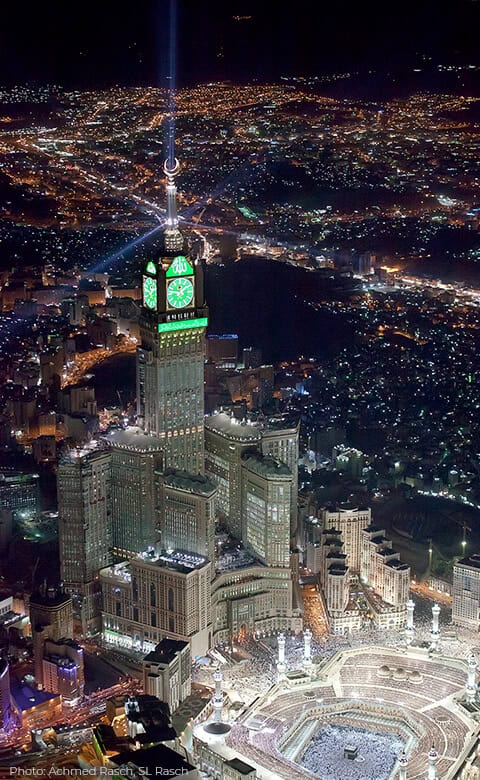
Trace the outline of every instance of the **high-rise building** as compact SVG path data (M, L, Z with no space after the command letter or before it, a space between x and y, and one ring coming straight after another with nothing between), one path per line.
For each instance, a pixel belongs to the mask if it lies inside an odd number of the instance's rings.
M29 608L33 645L35 676L36 683L40 687L44 686L43 671L44 647L47 640L57 641L63 638L73 638L73 608L71 596L56 588L48 588L44 584L40 590L32 594L30 598Z
M192 663L189 642L181 641L164 638L143 660L142 664L143 670L143 693L155 696L169 705L171 712L175 711L179 706L191 693L191 673Z
M57 641L47 639L44 644L42 666L43 688L48 692L61 694L63 702L69 705L74 705L83 698L84 684L84 665L83 648L71 639L64 639Z
M4 554L7 550L13 534L13 511L5 509L0 509L0 554Z
M242 459L242 541L255 557L268 566L281 566L288 567L290 563L290 529L292 473L286 464L282 463L271 456L257 453L246 453Z
M256 563L238 568L229 567L219 573L212 583L212 620L214 644L231 643L234 638L256 633L271 633L281 631L302 631L302 615L301 604L297 602L297 594L294 588L290 569L283 567L268 567Z
M326 507L321 510L320 517L324 529L337 528L342 534L342 539L346 553L348 557L348 565L353 572L360 572L362 541L362 531L371 524L371 509L366 507L358 507L348 504L341 504L334 507Z
M331 630L335 633L343 634L360 627L361 623L360 611L354 605L350 604L350 570L341 531L335 528L329 528L322 531L319 546L319 571L326 609Z
M242 354L244 366L247 369L260 367L262 363L262 353L260 349L253 347L248 347L243 349L243 353Z
M110 563L112 540L111 517L111 452L106 442L94 441L86 445L67 451L60 460L57 475L60 563L61 577L66 591L73 596L76 615L83 633L96 632L100 627L101 590L98 581L98 572Z
M362 531L362 547L360 572L362 581L374 589L383 602L373 606L377 624L382 628L402 627L406 620L406 604L408 600L410 581L410 569L409 565L400 561L400 555L393 549L392 542L385 537L385 530L371 524Z
M230 414L219 412L208 417L205 422L205 463L206 473L218 484L217 508L231 534L237 538L242 538L242 493L240 480L242 457L246 452L256 452L272 456L289 467L292 476L291 503L290 509L291 533L295 530L297 519L298 470L299 426L280 415L254 420L250 418L240 420Z
M39 488L39 475L36 473L22 473L9 469L3 469L0 473L0 510L7 510L12 512L15 518L20 512L26 512L30 514L36 514L39 510L39 501L40 497Z
M207 338L207 359L218 365L235 368L238 360L238 334L210 334Z
M164 451L164 466L183 469L195 474L204 471L204 385L205 333L208 322L208 313L204 296L203 269L200 261L189 258L186 244L178 226L175 179L179 167L177 161L173 168L166 162L165 167L167 178L167 223L159 256L148 261L143 270L142 295L142 312L140 321L141 343L138 352L137 379L137 411L139 421L146 432L154 434L162 440Z
M103 596L103 633L106 640L116 644L150 651L165 637L190 643L192 658L204 656L210 648L212 639L210 586L211 580L211 564L203 558L181 552L160 554L152 553L134 557L130 561L105 568L100 574Z
M478 631L480 627L480 554L472 554L454 563L453 569L453 583L452 594L453 598L452 609L452 622L469 628Z
M212 561L212 577L214 573L215 545L215 504L217 488L210 478L202 475L191 475L187 472L168 468L166 471L157 473L157 497L158 527L161 545L164 550L172 550L177 549L190 552Z
M299 435L300 425L298 421L295 425L283 416L269 416L262 426L262 437L261 446L263 454L269 454L289 467L292 474L291 507L291 535L293 535L297 527L298 479L299 445Z
M350 598L349 579L349 571L343 546L332 545L326 557L328 563L325 574L325 596L328 613L334 619L342 616L346 609Z
M331 561L335 561L337 565L340 563L347 567L348 564L341 531L332 527L322 530L320 545L320 568L319 566L320 581L325 591L326 587L328 571Z
M361 479L365 465L365 456L360 450L340 444L334 447L332 453L332 460L334 465L337 470L346 474L353 480Z
M104 437L111 446L111 472L112 540L113 554L119 558L129 557L133 554L142 552L155 544L158 538L155 507L155 470L163 465L162 442L157 437L147 434L139 428L131 428L115 431Z
M247 451L259 449L261 441L261 431L258 425L240 421L224 413L218 413L207 418L205 422L205 467L207 475L218 485L217 502L217 508L231 534L241 540L242 528L242 496L241 471L242 455Z
M14 710L10 688L10 679L8 663L6 659L0 657L0 733L3 731L8 731L14 724Z

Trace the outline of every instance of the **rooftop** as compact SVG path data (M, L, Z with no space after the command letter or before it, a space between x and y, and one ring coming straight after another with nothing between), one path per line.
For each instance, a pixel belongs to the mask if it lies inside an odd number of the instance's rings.
M261 476L274 478L281 477L291 477L292 473L289 467L280 461L269 455L263 455L255 453L247 453L242 459L244 465L246 465L249 470Z
M387 547L380 550L376 550L377 554L384 557L392 555L396 555L398 554L394 549L393 547Z
M186 471L172 468L165 471L163 475L165 484L172 487L194 493L205 495L210 495L216 490L216 486L212 480L205 476L199 474L193 475Z
M87 461L92 458L107 454L111 448L105 440L100 439L98 440L93 440L85 444L64 451L61 456L59 462L61 464L75 464Z
M227 438L242 442L246 441L257 442L261 439L261 430L257 424L245 421L241 421L223 412L209 416L205 420L205 428L221 435Z
M372 537L369 541L376 545L380 545L385 543L389 541L381 532L380 533Z
M115 448L133 450L144 453L151 452L157 452L162 450L164 446L159 438L153 435L148 434L138 427L132 426L122 430L116 430L109 433L102 437L107 442Z
M32 708L43 704L53 699L59 699L59 694L42 691L20 682L13 678L12 677L10 686L12 695L19 709L23 712Z
M235 758L225 761L225 764L229 766L233 769L240 773L240 774L247 775L255 771L254 767L244 762L237 758Z
M347 567L340 564L336 565L333 565L329 567L328 572L330 575L339 576L343 576L347 573L348 569L348 567Z
M459 560L456 565L471 566L469 567L480 569L480 554L473 554Z
M409 564L402 562L399 559L395 560L387 561L386 566L402 571L404 571L410 568Z
M159 743L153 747L132 751L127 751L110 757L109 760L117 766L121 766L128 763L135 766L140 767L150 775L155 776L159 768L161 768L164 776L170 776L186 774L193 771L194 767L188 763L175 751Z
M71 601L71 596L56 588L50 588L33 593L30 597L30 605L54 608Z
M299 427L299 420L292 415L279 414L279 415L270 416L265 418L259 422L262 427L265 431L291 431L292 433L297 431Z
M39 473L27 473L16 471L9 469L2 469L0 472L0 482L8 484L11 483L15 484L19 484L29 482L33 480L39 480Z
M146 553L142 553L131 559L133 564L141 561L161 567L171 569L180 573L186 574L204 567L207 563L207 559L189 552L179 551L168 552L164 551L159 553L152 550Z
M338 504L333 503L329 503L324 506L325 510L332 512L368 512L370 508L366 505L355 504L347 502L343 502Z
M165 637L161 641L144 659L144 661L149 661L159 663L168 664L184 649L189 646L189 643L184 641L170 639Z
M371 524L364 529L363 529L365 532L377 534L375 533L383 533L385 529L383 529L379 526L374 524L375 523L371 523Z

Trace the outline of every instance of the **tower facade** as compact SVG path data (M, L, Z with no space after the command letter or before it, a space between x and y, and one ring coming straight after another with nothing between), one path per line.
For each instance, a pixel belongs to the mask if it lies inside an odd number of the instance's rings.
M290 567L290 517L291 507L292 473L287 465L267 455L263 456L256 453L247 453L242 460L242 538L247 548L267 566Z
M142 290L142 313L140 321L141 345L138 351L137 374L137 408L138 420L147 433L156 435L163 443L164 467L183 469L194 474L204 472L204 383L205 333L208 322L208 313L204 296L203 270L200 261L190 258L183 237L179 230L176 212L176 189L174 180L179 168L177 161L173 169L165 165L167 180L167 219L160 256L148 261L143 269Z
M327 507L322 509L321 516L324 529L335 528L341 531L346 553L348 556L348 562L351 570L358 573L361 567L362 535L362 530L371 525L371 509L366 507L358 507L347 504L341 504L335 507Z
M81 624L82 633L97 632L100 627L101 594L98 578L99 571L111 562L111 453L106 442L94 441L82 447L70 450L60 460L57 475L59 522L59 542L61 578L67 592L73 595L75 613Z
M259 449L261 440L261 432L258 426L239 421L224 413L220 413L208 417L206 421L205 437L206 459L206 474L218 485L217 502L217 510L224 520L231 534L238 539L242 539L242 482L241 478L242 456L247 452Z
M452 622L458 625L464 626L478 632L480 625L480 555L476 554L472 554L456 562L453 567L453 589Z
M201 475L193 476L184 471L170 469L157 474L157 493L158 529L163 550L176 549L190 552L208 559L212 564L212 577L215 572L214 566L215 552L215 500L217 489L215 485L208 477Z
M151 552L104 569L100 574L103 592L103 634L109 642L150 652L164 637L189 643L192 658L206 655L212 644L211 603L211 564L203 558L187 553L158 554Z
M31 628L33 641L33 648L36 684L43 687L44 683L43 676L43 665L44 647L47 640L57 641L62 638L73 638L73 611L72 598L59 589L42 587L39 591L31 595L29 608Z
M9 730L14 724L14 709L12 705L12 699L10 691L10 683L9 668L7 660L3 658L0 658L0 732Z
M299 445L299 437L300 425L298 421L295 425L289 424L280 417L273 416L268 419L262 430L262 437L261 446L263 454L268 454L287 465L290 469L292 474L291 507L291 534L293 535L297 527L298 479Z
M57 641L47 639L44 648L44 655L42 663L43 673L43 686L46 691L61 694L64 703L73 705L83 698L84 684L84 667L83 648L71 639L64 639Z
M163 458L162 444L157 437L147 435L139 428L131 427L124 430L117 430L104 437L111 446L111 484L112 506L112 541L113 553L121 559L143 551L154 545L157 540L155 505L154 474L155 469L162 466Z

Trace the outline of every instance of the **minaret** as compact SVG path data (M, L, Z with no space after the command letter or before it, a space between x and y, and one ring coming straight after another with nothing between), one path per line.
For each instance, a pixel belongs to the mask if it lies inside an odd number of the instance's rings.
M468 702L473 702L476 696L477 687L476 682L476 672L478 665L476 657L472 652L467 659L467 667L468 669L467 674L466 695Z
M412 599L409 599L406 605L407 613L406 637L407 645L409 645L412 643L414 634L414 613L415 605Z
M304 644L303 667L305 672L310 673L312 668L311 651L311 645L312 633L310 629L306 629L304 632Z
M408 759L404 750L399 758L399 773L398 780L407 780L407 775Z
M279 679L281 679L285 673L286 669L285 658L285 637L283 633L280 633L278 637L278 655L277 668Z
M212 702L214 711L214 719L215 723L222 723L223 695L221 686L223 677L221 671L217 671L213 673L213 678L215 682L215 691L212 698Z
M440 607L436 602L432 607L432 626L431 635L432 649L436 651L438 648L440 637L439 623Z
M438 754L433 744L428 756L428 772L426 780L439 780L437 775L436 766L438 758Z

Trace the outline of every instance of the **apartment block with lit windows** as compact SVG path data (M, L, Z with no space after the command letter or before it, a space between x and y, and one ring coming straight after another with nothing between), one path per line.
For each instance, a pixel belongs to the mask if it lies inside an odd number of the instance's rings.
M478 631L480 626L480 554L472 554L456 562L453 567L452 610L452 622L459 625Z

